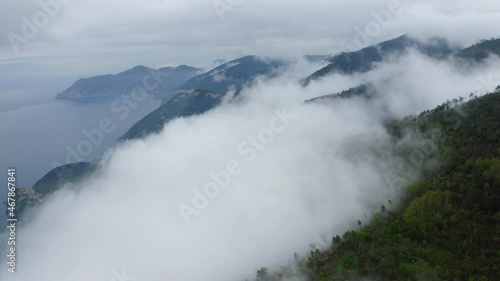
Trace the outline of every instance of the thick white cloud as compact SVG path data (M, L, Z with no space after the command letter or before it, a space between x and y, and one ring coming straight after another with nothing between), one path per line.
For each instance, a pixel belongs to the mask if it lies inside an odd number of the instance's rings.
M399 117L433 107L448 99L491 88L499 79L498 62L492 60L487 67L462 74L447 63L438 63L416 54L411 54L400 60L382 63L368 74L353 77L334 75L303 88L296 81L313 71L311 66L300 64L292 71L273 81L261 82L244 91L242 103L224 105L202 116L177 120L171 123L159 134L140 141L129 142L109 153L105 158L101 172L80 185L80 192L63 191L46 201L29 224L19 229L18 274L14 276L0 270L1 280L43 281L118 280L113 274L123 269L137 280L239 280L252 277L257 269L264 266L276 269L290 262L294 252L306 255L309 243L318 243L318 237L330 237L353 227L357 219L363 220L387 201L398 196L398 186L389 187L383 166L394 164L393 147L384 131L381 120L387 116ZM211 1L151 1L147 2L72 0L17 54L13 54L6 35L21 30L21 17L31 17L38 10L36 1L1 2L2 19L0 55L5 62L1 70L15 77L9 67L24 75L85 75L117 71L136 64L158 65L168 63L199 64L211 59L232 57L250 53L266 55L292 55L308 53L329 53L341 41L352 45L356 27L363 28L375 19L371 13L386 9L388 1L272 1L244 1L220 21ZM374 37L370 38L373 43L405 33L425 37L440 35L465 46L480 38L495 36L500 4L493 1L434 1L403 2L405 9ZM193 189L201 189L212 181L209 173L223 170L231 160L240 164L241 174L231 177L231 183L187 224L178 207L184 204L193 206ZM366 81L373 82L384 97L371 105L356 101L340 102L330 106L301 103L305 99L342 90ZM251 136L258 135L283 108L296 117L248 162L249 153L238 153L238 147ZM14 61L26 58L22 68Z
M144 140L126 144L115 151L106 160L102 174L83 184L85 188L81 193L61 192L45 204L38 212L33 222L19 232L18 272L15 280L113 280L112 271L124 268L140 280L240 280L246 277L252 277L258 268L265 266L275 269L292 259L294 252L306 254L309 243L315 243L321 232L330 235L347 230L352 223L368 214L388 199L394 199L395 194L390 194L383 177L374 170L370 155L361 155L367 162L356 162L342 156L353 140L360 138L386 140L380 124L354 104L340 105L334 109L320 105L305 106L296 103L302 98L299 85L295 85L277 94L274 88L258 88L249 101L239 105L225 105L203 116L178 120L168 125L162 133ZM193 207L194 188L202 191L207 184L214 181L209 174L222 172L231 160L239 163L240 174L230 178L230 185L220 190L220 194L209 201L209 206L196 215L184 217L178 208L182 204ZM284 123L278 119L274 124L279 127L270 143L260 143L262 151L252 150L250 144L242 144L249 136L258 135L283 108L294 117Z
M161 134L120 147L107 158L102 174L83 184L86 188L81 193L61 192L39 210L34 222L19 232L19 261L18 280L111 280L113 269L120 271L123 266L140 280L180 279L185 280L235 280L250 275L261 266L273 266L292 258L294 252L305 253L309 242L314 242L319 233L327 231L331 234L331 226L340 225L335 231L343 231L354 220L371 211L363 205L368 201L383 201L388 194L383 190L383 179L366 165L355 166L336 156L346 139L373 134L383 135L382 128L366 115L357 115L345 106L339 106L338 113L324 106L303 106L296 102L303 100L299 85L289 85L289 93L285 93L282 82L268 87L261 85L250 95L252 99L239 105L225 105L201 117L178 120L169 124ZM178 208L183 204L193 206L193 189L203 190L204 186L213 180L209 173L223 171L229 161L238 161L242 173L232 177L230 185L221 191L199 215L189 217L189 225ZM252 150L249 144L240 145L251 135L256 135L269 125L270 120L275 120L276 134L269 144L260 143L260 151ZM275 109L286 115L283 108L294 117L281 121L276 118ZM374 189L375 195L365 199L364 191ZM350 208L350 214L334 212L340 208ZM346 130L340 125L348 121L354 124ZM329 123L333 129L325 130L325 123ZM58 268L48 269L47 264L54 264ZM54 254L48 254L48 249L54 249ZM362 173L362 178L352 173ZM364 130L372 126L370 133Z
M175 120L167 125L162 132L142 140L128 142L108 153L98 174L78 186L79 192L68 190L57 193L41 206L30 223L18 230L18 272L15 276L0 271L1 280L44 281L113 280L123 269L138 280L239 280L252 277L258 268L265 266L273 270L290 263L295 252L305 257L310 242L327 247L331 236L355 227L356 220L368 221L371 214L390 199L396 202L402 183L387 181L399 172L391 169L400 168L394 153L398 146L391 143L381 122L387 115L400 116L434 106L449 98L465 95L476 88L476 76L496 75L497 61L490 61L491 66L471 72L475 75L463 75L449 64L435 62L416 54L411 54L399 60L384 63L363 77L334 76L314 83L304 89L296 82L303 74L305 65L300 63L294 69L271 81L261 81L244 91L240 104L227 103L201 116ZM378 88L387 95L372 104L356 101L344 101L331 104L305 104L301 101L340 86L356 85L360 81L375 81ZM198 208L193 201L197 193L212 194L203 188L216 180L209 174L227 170L228 162L238 174L230 177L230 183L226 188L221 182L218 195L195 202L209 205L195 210L194 214L181 213L180 206ZM284 121L278 117L276 110L294 115ZM252 150L251 137L260 135L262 140ZM410 144L416 140L413 136L404 141ZM269 137L269 128L273 129L273 137Z

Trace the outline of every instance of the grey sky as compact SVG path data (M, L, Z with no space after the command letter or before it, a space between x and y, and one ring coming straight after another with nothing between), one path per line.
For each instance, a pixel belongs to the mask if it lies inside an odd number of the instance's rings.
M248 54L275 56L289 56L307 54L330 54L339 50L339 42L346 42L351 46L357 33L355 28L363 29L377 18L372 14L386 9L396 1L401 7L401 13L393 14L387 24L381 24L381 30L366 43L375 43L406 33L424 37L438 35L465 46L481 39L500 35L497 29L500 18L500 2L488 0L467 1L463 0L416 0L315 0L307 1L285 0L193 0L189 1L159 0L134 1L128 0L57 0L25 0L21 1L0 0L0 75L7 73L12 76L33 75L46 77L83 76L117 72L138 64L154 67L172 64L188 64L202 67L219 58L231 59ZM24 17L32 24L37 16L41 26L28 39L23 36ZM40 12L45 13L40 3L54 2L58 7L45 21ZM24 37L24 41L18 45L18 54L11 45L12 33ZM222 9L230 7L221 17L214 7L214 2Z
M41 204L32 221L19 229L19 267L17 280L62 281L111 280L114 272L123 269L141 281L164 280L243 280L254 275L257 269L266 266L273 271L290 262L296 252L303 258L309 253L309 244L330 245L332 239L322 240L355 228L356 220L371 221L370 215L389 199L396 202L404 181L386 181L401 173L401 161L396 152L421 137L410 135L403 138L403 143L395 145L383 126L388 115L400 117L432 108L446 100L497 85L500 61L492 60L484 67L464 73L455 71L454 65L411 53L396 61L383 62L367 74L350 76L335 74L303 87L298 80L315 70L302 61L275 79L258 81L242 91L239 104L227 102L204 114L169 122L161 133L143 139L124 143L105 154L101 171L75 187L56 193ZM239 3L220 18L211 0L142 0L67 0L42 28L23 41L17 54L8 40L22 35L23 16L32 22L34 14L44 17L36 0L0 0L0 103L19 97L20 88L40 79L52 88L55 80L43 78L87 76L117 72L138 64L154 67L180 63L207 67L214 59L229 59L248 54L279 56L335 53L346 46L361 47L357 42L372 44L406 33L419 37L442 36L458 44L469 45L480 39L498 36L500 2L491 0L399 0L344 0L317 0L305 1L283 0L220 0L224 3ZM183 204L194 204L195 189L204 189L230 162L241 164L243 173L228 178L229 182L188 225L179 209ZM385 96L371 104L344 99L330 106L302 101L349 88L367 81L384 81L374 84ZM262 143L256 158L250 161L238 148L248 149L249 138L270 131L273 137ZM276 116L276 109L285 109L295 117L279 131L269 126ZM495 83L483 85L481 79L490 76ZM0 280L6 280L8 272L0 270ZM390 19L380 23L375 19L389 15ZM46 90L52 99L57 92L51 88ZM373 34L360 36L358 29ZM44 89L34 83L37 93ZM5 264L6 255L0 257L0 263Z

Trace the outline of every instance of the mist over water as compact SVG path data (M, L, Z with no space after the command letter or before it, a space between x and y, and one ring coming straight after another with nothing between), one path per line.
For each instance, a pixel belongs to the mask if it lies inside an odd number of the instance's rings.
M87 100L54 100L53 96L49 99L41 99L44 104L27 106L7 111L0 111L1 128L0 143L1 167L0 182L4 183L8 180L5 172L10 167L17 168L17 186L22 187L32 187L34 183L55 167L55 163L66 164L71 162L90 161L102 157L103 153L112 146L117 144L116 140L137 121L158 107L160 102L151 98L137 104L136 108L129 108L129 114L123 119L125 111L117 112L112 111L111 104L118 98L106 98ZM109 133L104 133L101 141L95 136L95 142L91 143L91 147L78 145L79 143L90 141L88 137L81 132L85 131L89 132L99 129L100 121L108 117L114 129ZM6 197L6 192L1 192L0 201L4 201ZM5 207L2 203L1 210L1 215L3 218ZM125 106L121 102L119 106Z
M79 101L61 101L55 100L47 104L27 107L5 112L0 112L0 120L9 120L2 123L2 144L0 151L6 166L20 167L18 180L21 186L30 186L52 168L51 164L56 161L66 165L66 157L69 151L76 151L83 161L88 161L100 157L106 149L115 144L115 140L121 136L134 123L159 106L159 101L150 98L140 104L134 109L130 109L130 115L124 120L119 119L119 114L113 112L110 107L111 103L116 99L113 98ZM110 134L105 134L102 143L93 146L89 155L86 151L82 154L78 153L77 143L88 138L82 133L83 130L89 131L99 128L99 122L104 118L111 119L116 128ZM80 160L77 156L68 158L74 161Z
M122 267L141 280L181 279L186 280L240 280L244 277L252 277L255 270L263 266L276 268L292 259L294 252L304 254L320 233L332 234L332 226L337 233L347 230L351 222L374 210L379 202L391 197L385 187L382 177L375 172L370 163L354 163L340 155L355 138L385 139L382 127L368 115L351 109L364 107L356 104L339 105L335 110L321 105L306 106L296 102L295 93L283 100L285 93L268 98L263 95L271 92L263 90L261 95L257 93L248 94L248 100L238 105L225 105L203 116L180 120L170 123L162 133L144 140L123 144L104 161L102 174L82 184L82 192L60 192L37 212L35 221L19 232L19 241L23 241L24 263L19 257L19 268L27 268L17 273L18 280L112 280L112 270L120 271ZM187 224L179 210L179 204L193 205L194 188L201 190L211 180L210 173L223 171L229 161L238 162L242 173L231 178L231 182L196 215L190 217L191 223ZM238 148L249 136L258 135L262 128L267 128L277 111L285 108L287 113L294 116L284 128L267 144L261 143L261 150L240 154ZM62 265L56 270L45 269L44 262ZM46 251L55 248L66 249L53 255L47 256ZM56 227L45 227L44 223L60 225ZM37 237L30 235L36 228L38 233ZM352 125L347 128L342 125L348 122Z

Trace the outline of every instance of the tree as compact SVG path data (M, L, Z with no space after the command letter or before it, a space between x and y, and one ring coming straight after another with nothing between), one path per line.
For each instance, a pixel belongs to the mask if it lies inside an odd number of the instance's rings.
M341 244L341 237L338 235L336 235L333 239L333 245L337 245Z
M257 280L261 281L263 280L267 280L268 278L268 269L265 267L264 267L259 270L258 270L256 274Z

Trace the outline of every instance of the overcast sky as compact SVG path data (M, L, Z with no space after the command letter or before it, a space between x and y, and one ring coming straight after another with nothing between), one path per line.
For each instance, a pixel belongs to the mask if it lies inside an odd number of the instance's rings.
M140 64L156 68L165 65L185 64L206 67L216 59L232 59L249 54L273 56L287 56L307 54L330 54L342 49L340 43L345 42L352 46L358 29L363 30L377 19L372 12L391 11L390 6L399 4L399 13L391 13L391 19L386 23L379 24L380 30L365 43L372 44L407 33L419 36L443 36L456 43L467 45L483 38L499 36L500 2L488 0L467 1L463 0L348 0L312 0L308 1L286 0L192 0L188 1L172 0L57 0L0 0L0 75L11 77L30 75L41 77L86 76L104 73L113 73ZM40 3L55 3L47 13ZM34 24L37 32L25 27Z
M398 157L400 151L424 151L421 143L435 147L432 140L410 133L395 144L384 128L387 118L415 114L478 89L480 94L497 85L500 61L493 58L480 68L459 72L450 61L436 61L411 51L400 58L384 61L365 74L351 76L334 74L303 87L298 81L316 69L301 61L273 79L260 79L243 90L237 103L227 102L205 114L170 121L161 132L140 140L122 142L104 155L97 173L72 188L62 189L32 210L33 217L17 230L19 263L15 281L111 280L121 269L143 281L174 280L243 280L252 276L264 265L273 271L290 264L296 252L303 258L311 251L307 245L330 246L332 236L356 227L357 220L368 223L373 213L389 200L396 202L404 185L416 179L423 161L432 160L437 151L417 155L410 165ZM167 65L185 64L207 67L216 59L232 59L249 54L269 56L294 56L306 54L333 54L346 48L359 48L407 33L420 38L440 36L462 46L499 35L500 4L499 0L364 0L277 0L273 1L255 0L142 0L57 0L66 4L52 4L49 17L36 0L0 0L0 103L19 96L29 84L39 92L45 89L33 80L42 80L51 100L56 92L54 78L76 77L118 72L139 64L156 68ZM328 103L303 103L306 99L340 91L372 80L381 97L367 103L349 99ZM216 184L216 191L199 207L200 194ZM220 184L221 172L225 173L236 164L241 171L225 178L225 184ZM253 147L246 146L264 134L270 136ZM184 205L196 208L195 213L186 218ZM0 280L7 280L8 272L0 269ZM283 127L272 129L279 118ZM0 264L6 264L7 255L2 255ZM0 251L8 245L0 241ZM484 79L495 81L485 86Z

